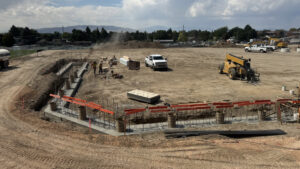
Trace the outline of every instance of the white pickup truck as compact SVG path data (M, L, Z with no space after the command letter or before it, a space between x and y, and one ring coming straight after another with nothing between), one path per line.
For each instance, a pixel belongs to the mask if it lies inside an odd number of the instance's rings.
M258 52L265 53L269 51L271 49L263 45L256 44L254 45L250 45L252 46L245 47L245 52Z
M5 68L7 68L9 64L9 62L10 52L8 50L4 49L0 49L0 69Z
M167 59L165 59L162 55L156 54L148 56L145 59L145 65L146 67L150 67L154 70L159 69L168 69Z

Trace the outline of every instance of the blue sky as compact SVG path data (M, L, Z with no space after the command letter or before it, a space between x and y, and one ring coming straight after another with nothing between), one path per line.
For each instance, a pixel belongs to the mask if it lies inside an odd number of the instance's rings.
M227 26L231 28L236 26L243 27L248 24L257 29L288 29L292 27L300 28L300 0L205 0L0 0L0 32L5 32L13 25L34 28L57 27L79 25L110 25L143 30L149 27L158 26L169 28L181 28L183 24L188 29L213 30L223 26Z

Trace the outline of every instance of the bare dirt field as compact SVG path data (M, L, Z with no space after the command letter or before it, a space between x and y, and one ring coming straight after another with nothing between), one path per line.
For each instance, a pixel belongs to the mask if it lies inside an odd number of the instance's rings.
M110 168L246 168L300 168L300 124L280 124L272 122L251 125L247 124L222 125L210 128L203 128L203 130L235 130L258 129L280 129L286 132L286 135L254 138L234 139L216 135L210 135L176 139L166 139L163 133L148 134L136 136L130 136L116 137L90 132L86 129L67 122L56 123L40 120L40 113L29 110L23 110L20 101L20 96L35 91L30 85L36 80L40 71L50 63L62 58L80 58L87 57L96 59L114 55L118 56L129 55L134 59L142 61L145 56L152 53L159 53L167 56L172 70L168 72L155 72L142 66L140 71L128 71L120 64L115 71L125 75L123 80L110 80L106 82L97 75L96 79L91 72L87 74L78 96L88 94L95 94L89 99L99 99L95 92L102 96L107 96L121 102L128 102L125 96L128 90L137 88L143 89L161 94L163 100L173 103L209 100L213 101L222 100L235 100L273 98L278 96L289 97L287 93L280 91L281 86L285 85L289 88L295 88L299 79L300 56L294 52L285 54L281 53L257 54L246 54L240 49L193 48L189 49L138 49L104 50L95 51L91 54L88 50L82 51L44 51L37 58L35 54L12 61L11 68L0 72L0 168ZM226 52L253 58L252 64L261 74L261 83L255 86L242 81L231 81L224 75L217 74L216 66L223 61Z
M126 106L140 105L145 106L143 104L133 101L127 99L126 93L131 90L138 89L160 94L162 102L167 102L172 104L210 101L214 102L226 100L233 101L241 101L259 99L266 99L291 98L288 92L281 91L281 86L286 85L288 90L292 89L296 90L296 87L300 81L300 73L299 69L300 63L300 54L295 52L287 53L274 52L265 54L257 53L245 53L242 48L231 48L227 49L223 48L171 48L167 49L146 49L98 50L94 50L90 58L98 61L104 57L112 57L114 54L118 59L123 56L129 56L134 60L141 61L141 69L137 71L135 70L130 70L122 64L113 67L113 72L122 74L124 78L120 80L110 79L106 80L100 75L94 77L93 71L89 71L78 94L79 97L86 97L92 101L96 101L106 99L117 102ZM261 74L260 81L257 85L250 84L245 81L236 80L232 81L225 75L218 74L218 66L224 61L226 52L252 59L252 67ZM145 56L157 53L161 54L168 58L169 71L154 71L150 68L145 67L144 62Z

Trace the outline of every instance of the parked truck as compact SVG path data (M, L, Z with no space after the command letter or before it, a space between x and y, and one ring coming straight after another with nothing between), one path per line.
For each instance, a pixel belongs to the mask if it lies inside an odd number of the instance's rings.
M146 67L150 67L154 70L161 69L168 69L167 59L163 57L164 56L158 54L154 54L154 55L147 56L145 59L145 65Z
M260 44L256 44L254 45L250 45L252 46L245 47L245 52L257 52L266 53L271 50L270 48L264 45Z
M0 69L7 68L9 66L9 62L10 52L8 50L4 49L0 49Z

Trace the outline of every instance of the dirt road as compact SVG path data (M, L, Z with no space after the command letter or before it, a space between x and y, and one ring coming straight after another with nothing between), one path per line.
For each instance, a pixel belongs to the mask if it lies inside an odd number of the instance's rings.
M245 139L236 140L218 136L205 136L181 139L167 140L163 137L163 134L157 134L138 136L117 138L93 133L89 134L86 129L80 128L68 123L54 123L41 120L36 112L19 111L15 105L19 95L30 90L26 85L30 83L37 75L40 70L50 62L62 56L55 52L45 51L41 57L12 61L12 69L0 72L0 168L20 168L24 169L43 168L137 168L247 168L300 168L300 145L299 136L294 136L295 133L299 135L299 125L286 125L282 126L277 124L264 126L262 128L282 128L293 133L285 136Z

